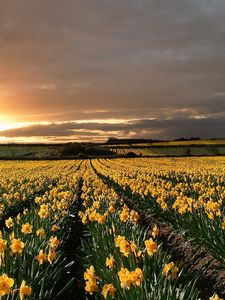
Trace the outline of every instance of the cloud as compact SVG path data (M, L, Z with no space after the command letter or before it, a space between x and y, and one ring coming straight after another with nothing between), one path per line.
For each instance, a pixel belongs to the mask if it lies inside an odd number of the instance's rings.
M190 115L206 115L211 121L216 114L220 117L221 111L225 111L225 50L224 28L225 6L224 1L216 0L165 1L145 0L115 0L111 1L99 0L65 0L67 1L51 0L28 1L24 0L10 1L0 0L0 111L4 114L13 115L19 121L56 121L81 120L85 118L111 118L138 119L157 118L161 119L182 117L186 118ZM59 130L56 125L52 130ZM214 133L208 128L209 132Z
M34 138L48 138L52 141L72 141L81 140L100 141L106 139L110 136L117 136L123 138L135 137L139 138L170 139L174 139L182 137L187 137L198 136L202 138L211 138L213 137L224 138L224 134L221 128L225 128L225 120L224 116L217 118L210 118L199 116L194 116L196 117L181 119L182 118L172 119L145 119L135 120L113 123L101 122L103 123L92 122L78 123L74 121L58 123L52 123L44 125L38 124L25 127L7 130L0 132L0 136L11 139L17 139L33 137Z

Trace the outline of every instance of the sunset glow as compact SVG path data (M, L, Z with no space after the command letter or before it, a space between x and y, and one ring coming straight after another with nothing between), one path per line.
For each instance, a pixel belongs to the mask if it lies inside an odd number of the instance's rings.
M3 115L0 115L0 131L2 131L15 128L20 127L18 123L14 122L10 119L11 118Z
M176 139L182 137L223 138L225 125L225 51L224 27L225 5L220 0L208 1L206 6L202 1L190 0L158 3L154 1L90 1L69 1L65 4L58 0L54 1L54 7L51 1L0 1L0 71L0 141L7 142L43 141L52 143L78 141L102 141L114 136L119 138Z

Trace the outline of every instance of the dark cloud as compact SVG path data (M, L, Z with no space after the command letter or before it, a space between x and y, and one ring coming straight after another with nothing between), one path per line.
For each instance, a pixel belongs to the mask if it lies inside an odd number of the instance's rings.
M143 119L117 123L113 124L92 122L93 123L86 123L66 122L58 124L53 123L46 125L35 125L14 129L8 130L1 132L1 136L3 137L15 139L15 138L30 137L48 137L53 141L57 141L62 140L71 141L79 139L88 140L99 141L113 135L125 138L126 137L136 137L166 139L173 139L183 137L189 137L198 136L204 138L211 138L212 136L220 138L224 137L224 132L220 129L225 127L225 120L224 116L215 118L207 118L201 117L170 119Z
M218 133L210 128L217 129L210 122L216 123L225 110L225 3L220 0L172 0L157 1L153 0L64 0L46 0L32 1L22 0L12 1L0 0L0 114L16 115L17 121L63 121L102 118L142 119L155 118L162 120L184 118L183 125L192 130L184 121L195 115L206 115L208 122L204 121L213 137ZM52 125L53 136L61 132L57 125ZM111 124L107 130L123 130ZM101 130L101 126L95 122L96 130ZM32 128L33 133L43 129L38 127L36 131ZM196 131L201 123L196 122ZM64 131L66 135L70 135L71 131ZM187 135L192 134L186 130ZM48 137L48 131L44 130ZM168 134L164 129L163 133Z

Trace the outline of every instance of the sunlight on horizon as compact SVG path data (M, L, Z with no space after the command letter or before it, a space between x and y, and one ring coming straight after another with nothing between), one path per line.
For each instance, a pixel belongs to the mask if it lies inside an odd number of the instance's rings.
M3 131L15 128L18 128L19 123L17 123L11 118L13 117L2 115L0 115L0 132ZM20 125L19 127L21 127Z
M28 126L36 124L33 122L17 122L10 116L0 115L0 133L5 131L10 130L21 128ZM3 140L6 138L1 137L0 141L1 140Z

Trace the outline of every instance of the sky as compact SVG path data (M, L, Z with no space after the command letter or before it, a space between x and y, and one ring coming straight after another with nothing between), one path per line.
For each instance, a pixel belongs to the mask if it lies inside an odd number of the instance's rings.
M225 1L218 0L58 0L0 0L0 142L60 142L83 141L105 141L109 137L125 138L174 139L182 137L225 138Z

